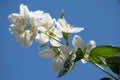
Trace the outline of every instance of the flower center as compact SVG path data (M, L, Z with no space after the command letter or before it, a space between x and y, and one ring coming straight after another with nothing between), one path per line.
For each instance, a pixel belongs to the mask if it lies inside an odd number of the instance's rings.
M48 29L49 27L48 23L46 22L47 23L42 23L42 26L44 26L44 28Z
M15 23L16 23L21 26L25 25L26 21L26 18L25 20L23 16L19 16L16 21Z
M54 28L53 28L48 31L47 32L48 35L51 35L48 37L53 36L51 37L56 37L56 35L54 33Z
M22 35L25 31L26 30L18 30L17 33L18 31L18 35Z
M73 27L69 24L65 24L67 25L63 25L63 28L68 29L72 29Z

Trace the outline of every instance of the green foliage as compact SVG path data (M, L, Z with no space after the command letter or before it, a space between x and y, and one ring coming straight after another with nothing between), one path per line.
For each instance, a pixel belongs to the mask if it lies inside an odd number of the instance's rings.
M89 57L91 61L99 64L105 65L101 59L100 58L102 57L106 59L107 58L113 57L114 56L118 53L120 52L120 47L108 45L101 45L99 46L98 46L92 49L90 53Z
M111 57L106 59L106 62L108 66L112 71L118 75L120 75L120 57L114 56L116 57Z
M105 77L103 78L99 80L112 80L112 79L108 77Z
M84 55L81 49L82 48L78 48L76 52L76 56L75 61L76 62L80 60L84 57Z

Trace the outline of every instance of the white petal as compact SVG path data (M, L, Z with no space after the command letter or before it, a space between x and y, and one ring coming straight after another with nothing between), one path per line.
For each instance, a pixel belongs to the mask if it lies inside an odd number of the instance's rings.
M54 33L58 38L62 38L63 37L62 32L60 29L56 28L54 29Z
M17 26L20 26L21 28L25 26L26 24L26 19L25 21L23 17L21 17L21 15L14 13L10 15L9 14L8 20L9 18L10 22Z
M62 60L59 56L54 58L53 57L52 63L52 67L54 71L57 71L61 69L62 67Z
M56 53L51 49L46 49L41 51L40 50L39 54L41 57L48 58L53 58L54 57Z
M30 41L34 40L36 38L37 34L37 33L38 32L34 31L31 36L30 39Z
M22 40L22 47L25 48L29 47L32 43L32 41L30 41L30 37L31 35L27 32L25 32L25 34Z
M42 34L37 34L36 38L34 39L41 44L43 44L49 41L48 35L47 37L46 35L41 33Z
M16 37L16 41L22 41L22 40L24 36L24 34L20 34L22 35L17 35Z
M49 27L50 26L54 23L53 22L52 18L49 13L44 13L43 17L42 18L42 23L48 23Z
M20 14L25 18L27 18L29 15L29 10L27 6L22 4L20 6Z
M83 28L76 27L72 29L68 32L73 33L78 33L82 31L83 30L85 29Z
M59 41L61 41L57 38L54 38L58 40L57 42L56 40L55 40L51 38L50 41L50 43L54 46L58 46L58 47L62 44L58 42Z
M11 23L15 24L18 18L19 16L20 18L20 15L15 13L14 13L10 15L9 14L8 18Z
M22 43L22 47L25 48L29 47L32 43L32 41L23 41Z
M9 30L11 32L17 32L17 30L18 30L14 24L11 24Z
M66 20L63 18L64 19L59 19L58 22L62 25L64 25L68 24Z
M61 30L62 31L64 31L64 29L60 23L58 22L54 23L56 24L57 28Z
M40 30L41 32L45 32L49 29L44 27L45 26L40 26L39 24L38 30Z
M40 17L41 19L43 15L43 11L38 10L34 12L35 17L40 19Z
M73 50L67 46L63 45L61 45L60 48L61 52L62 50L63 56L64 54L66 58L71 54L69 53Z
M81 59L81 61L83 64L87 63L87 61L83 59Z
M84 41L83 40L80 36L76 35L73 37L72 43L75 48L75 49L80 48L83 50L85 47Z
M96 42L94 40L90 40L86 46L86 52L88 52L88 54L91 50L92 49L95 47L96 47Z

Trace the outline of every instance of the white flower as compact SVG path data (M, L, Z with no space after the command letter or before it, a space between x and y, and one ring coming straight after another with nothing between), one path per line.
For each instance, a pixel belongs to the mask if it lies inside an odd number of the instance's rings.
M55 23L55 19L52 19L51 15L48 13L44 13L44 14L41 21L41 27L39 27L39 30L43 32L48 30L52 28L53 26L54 28Z
M26 27L28 16L29 18L29 11L27 6L22 4L20 6L20 14L16 13L14 13L8 16L8 18L15 27L13 28L17 30L15 31L23 29Z
M24 31L26 32L21 33L21 34L16 36L16 40L21 42L22 43L22 47L25 48L29 47L32 43L32 42L31 38L32 34L31 35L29 30Z
M39 55L45 58L53 58L52 63L52 69L55 71L57 71L61 69L62 68L62 64L63 58L61 57L63 57L60 53L59 55L59 51L58 53L55 52L51 49L46 49L42 51L40 51Z
M51 48L43 50L44 51L40 51L39 55L45 58L53 58L52 63L52 67L54 71L57 71L62 69L63 67L62 62L63 64L63 60L65 62L66 61L73 50L67 46L63 45L59 46L61 47L55 49L55 50ZM73 57L75 58L74 55Z
M38 27L40 27L42 18L44 13L43 11L38 10L34 12L30 12L29 19L30 17L30 22L31 26Z
M43 11L34 11L36 12L31 12L30 15L30 22L32 26L36 28L36 32L37 30L38 32L35 38L37 42L39 42L41 44L47 43L49 40L50 42L53 46L60 46L60 43L58 41L60 41L59 37L60 38L62 38L62 32L56 28L55 27L55 19L52 19L52 18L49 13L43 13ZM59 40L57 41L55 40Z
M40 33L42 34L37 34L36 38L34 39L41 44L44 44L48 42L49 40L48 36L44 35L46 34Z
M84 51L85 51L84 56L85 57L81 60L84 64L85 63L89 60L89 56L91 49L93 49L96 45L95 41L91 40L89 41L87 45L86 45L81 37L77 35L76 34L73 38L72 42L74 47L75 47L75 49L81 48L83 52Z
M62 36L62 32L56 28L53 28L47 31L43 34L43 33L37 35L36 37L36 41L42 44L44 44L48 42L49 40L50 42L53 46L60 46L62 44L58 41L60 41L59 37L60 38L64 37Z
M52 19L51 15L48 13L43 13L43 11L38 11L34 12L35 13L31 12L30 15L31 20L30 21L33 26L37 27L38 31L43 32L47 31L53 27L55 26L55 21L57 20L53 19Z
M71 26L73 25L68 24L66 20L63 18L64 19L59 19L58 22L56 22L57 27L62 31L68 33L77 33L83 30L84 30L84 28L76 27Z

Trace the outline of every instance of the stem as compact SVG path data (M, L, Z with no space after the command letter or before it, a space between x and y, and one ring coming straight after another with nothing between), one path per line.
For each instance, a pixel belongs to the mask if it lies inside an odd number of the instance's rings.
M102 67L99 65L91 61L90 61L93 65L97 67L104 72L116 80L120 80L117 78L107 71Z
M68 47L68 40L66 40L66 44Z
M53 39L62 44L65 44L60 41L56 39L52 36L41 31L38 31L48 36Z
M48 34L44 33L46 35L53 39L62 44L65 44L60 41L56 39L52 36Z

